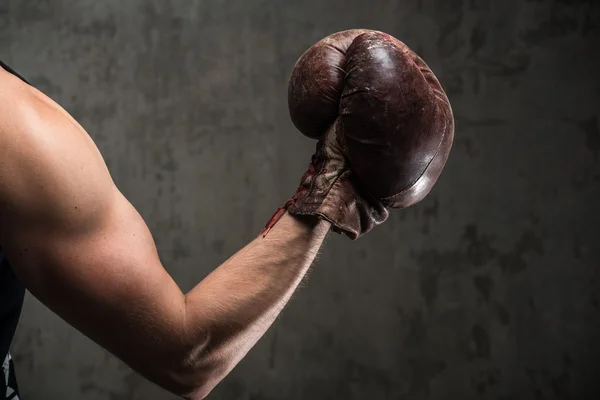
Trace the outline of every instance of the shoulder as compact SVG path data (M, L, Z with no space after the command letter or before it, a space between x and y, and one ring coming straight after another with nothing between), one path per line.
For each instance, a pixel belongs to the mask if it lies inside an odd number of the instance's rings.
M66 223L73 224L86 223L100 214L116 190L102 156L86 131L60 106L42 93L3 70L0 74L0 152L0 216L5 222L0 230L11 229L10 225L26 226L30 223L43 224Z

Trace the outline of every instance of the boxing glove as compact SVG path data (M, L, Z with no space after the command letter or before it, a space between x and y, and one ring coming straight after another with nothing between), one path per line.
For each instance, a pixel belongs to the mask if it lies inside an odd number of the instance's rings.
M266 224L264 235L286 210L295 215L315 215L330 221L334 230L355 239L388 219L388 208L404 208L419 202L430 192L444 167L453 142L454 123L451 105L438 80L423 60L399 40L382 32L367 30L349 30L330 35L313 46L302 55L293 68L288 87L288 102L291 119L298 130L308 137L318 140L316 152L294 195Z

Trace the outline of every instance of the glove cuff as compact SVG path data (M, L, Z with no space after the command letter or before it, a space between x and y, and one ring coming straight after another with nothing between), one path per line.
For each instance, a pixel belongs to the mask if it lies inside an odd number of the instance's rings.
M292 204L287 208L291 214L302 215L309 213L319 216L332 224L332 230L345 235L354 240L368 232L376 226L386 221L389 215L388 209L378 200L368 195L364 195L350 178L352 173L348 169L336 179L326 195L322 199L317 207L308 207L308 209L297 203ZM312 204L308 198L303 204Z
M388 209L378 200L370 196L361 195L356 186L350 179L351 171L347 170L334 179L330 179L331 185L326 188L318 185L301 185L296 193L284 206L279 208L270 219L261 233L264 237L285 213L286 211L293 215L302 216L313 215L328 221L332 224L332 230L337 233L344 234L354 240L368 232L376 226L386 221L389 215ZM308 186L309 191L305 190Z

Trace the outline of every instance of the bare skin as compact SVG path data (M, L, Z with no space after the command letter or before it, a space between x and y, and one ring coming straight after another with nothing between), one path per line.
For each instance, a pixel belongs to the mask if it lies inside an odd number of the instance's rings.
M151 234L142 218L115 186L99 151L85 130L62 108L46 96L0 68L0 244L17 275L33 295L71 325L125 362L143 376L167 390L187 399L202 399L224 378L264 334L288 301L314 259L330 227L329 223L315 218L299 219L286 213L266 237L258 237L216 269L189 292L184 294L162 266Z

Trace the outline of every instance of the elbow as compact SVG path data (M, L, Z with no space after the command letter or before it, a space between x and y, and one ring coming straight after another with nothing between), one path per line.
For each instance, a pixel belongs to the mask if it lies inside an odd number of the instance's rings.
M163 388L182 399L187 400L202 400L206 398L210 393L215 386L210 386L204 382L200 382L196 381L192 382L183 382L178 377L176 380L171 382L168 386L164 385L163 384Z
M205 354L194 354L196 355L186 357L175 374L173 381L175 392L173 393L186 400L204 400L228 373L231 368L228 368L228 363L223 360L215 359L211 359Z
M206 375L206 371L198 372L192 374L188 370L184 373L179 372L171 372L167 374L163 370L162 375L156 379L150 379L169 392L185 400L202 400L206 398L220 381L221 379L210 378L210 377Z
M216 386L227 374L227 367L221 362L217 360L208 360L205 354L200 354L181 356L175 355L173 351L169 357L160 357L167 362L155 362L147 363L143 368L138 364L135 369L149 380L171 393L185 400L201 400L206 398Z
M185 400L202 400L206 398L226 374L219 373L221 369L214 367L189 368L170 373L169 376L162 379L162 387L173 394Z
M203 371L199 374L194 374L195 378L189 380L179 389L181 389L177 395L186 400L202 400L206 398L225 376L220 374L215 371L211 373L207 374L207 371Z
M212 335L207 334L203 337L193 340L171 352L169 356L171 367L156 372L162 376L160 380L164 383L163 388L185 400L204 400L234 367L231 359L215 349Z
M210 393L214 387L215 386L211 387L201 387L197 388L191 392L190 393L182 394L179 395L182 399L187 400L202 400L206 398Z

